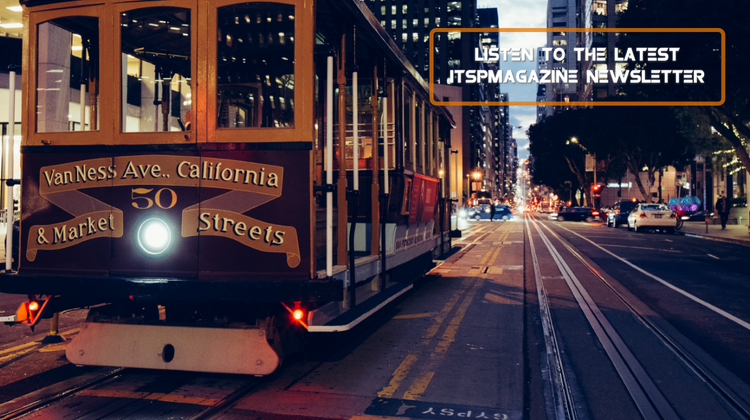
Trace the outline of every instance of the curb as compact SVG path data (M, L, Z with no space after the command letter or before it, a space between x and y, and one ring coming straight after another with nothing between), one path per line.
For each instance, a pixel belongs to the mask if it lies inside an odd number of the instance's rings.
M724 238L717 237L713 236L709 236L699 235L681 232L679 232L680 235L690 237L727 243L730 243L743 246L750 247L750 240L740 240Z

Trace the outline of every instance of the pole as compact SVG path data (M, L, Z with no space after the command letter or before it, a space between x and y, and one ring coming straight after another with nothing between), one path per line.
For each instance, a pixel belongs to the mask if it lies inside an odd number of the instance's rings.
M4 177L6 180L6 243L5 247L6 251L6 272L12 271L12 256L13 234L14 212L13 198L14 160L15 108L15 82L16 78L15 65L9 66L9 128L5 151L5 172Z
M353 181L351 198L349 201L351 216L351 227L349 233L349 260L350 272L349 296L349 307L353 307L356 303L356 280L355 243L358 208L359 192L359 156L358 149L359 145L358 136L358 68L356 62L356 26L354 26L352 36L352 96L353 142Z
M326 134L325 155L326 187L333 185L333 171L332 169L333 159L333 77L334 58L331 51L327 58L326 109ZM326 274L328 278L332 275L333 245L333 194L330 190L326 192Z

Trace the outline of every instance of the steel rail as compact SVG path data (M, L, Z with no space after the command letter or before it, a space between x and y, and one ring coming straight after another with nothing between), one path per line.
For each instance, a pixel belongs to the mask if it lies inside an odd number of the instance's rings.
M655 384L591 297L555 247L539 227L536 221L532 220L533 224L552 256L582 311L613 364L641 414L647 420L678 420L679 417L661 392ZM548 226L541 225L554 234Z
M59 400L75 394L89 388L106 380L116 378L122 375L125 368L115 368L117 369L108 370L92 377L85 378L81 378L77 381L73 378L51 386L33 392L17 398L15 400L26 398L34 400L32 402L15 409L13 409L1 415L0 420L6 420L19 418ZM63 384L67 382L73 382L70 386L61 390L56 390L56 385Z
M727 385L686 349L677 343L674 339L633 304L624 296L585 259L569 245L561 240L566 249L594 274L597 278L605 284L613 293L635 316L647 328L691 370L703 381L729 406L733 408L738 415L750 420L750 404L740 397L741 392L737 392ZM563 228L578 236L582 236L568 229ZM540 222L544 227L552 232L549 227ZM559 235L553 232L556 237L560 239Z
M528 236L533 265L543 331L545 342L546 358L547 382L552 389L545 392L552 394L552 413L547 414L558 420L576 420L578 416L575 407L575 403L572 391L566 375L556 334L548 302L546 290L543 283L543 279L535 246L527 218L525 220L526 232Z

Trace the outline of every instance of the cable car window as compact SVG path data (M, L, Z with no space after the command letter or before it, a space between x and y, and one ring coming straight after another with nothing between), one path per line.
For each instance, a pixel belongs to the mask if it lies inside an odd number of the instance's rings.
M36 130L40 133L95 130L99 129L97 110L98 100L99 42L99 23L96 17L73 16L55 19L38 25L37 48L37 107Z
M217 40L217 128L274 127L282 128L294 126L294 60L295 23L294 6L275 3L242 3L218 9Z
M191 15L189 9L170 7L158 7L132 10L121 13L121 54L122 78L121 82L122 102L122 132L157 132L190 130L191 122L192 87L191 78Z

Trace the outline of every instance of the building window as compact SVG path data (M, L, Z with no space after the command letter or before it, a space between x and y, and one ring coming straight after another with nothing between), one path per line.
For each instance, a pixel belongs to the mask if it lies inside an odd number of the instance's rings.
M593 9L594 13L600 16L607 16L607 1L605 0L594 0L593 5Z

